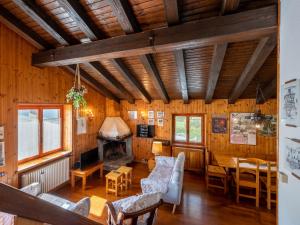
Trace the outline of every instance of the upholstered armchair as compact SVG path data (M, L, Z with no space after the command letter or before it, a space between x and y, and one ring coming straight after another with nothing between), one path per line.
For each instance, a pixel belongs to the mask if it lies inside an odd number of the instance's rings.
M124 224L131 225L153 225L155 222L158 207L162 204L161 195L160 193L147 193L149 194L144 194L133 196L128 197L114 202L107 202L106 205L108 209L108 218L107 223L110 225L120 225Z

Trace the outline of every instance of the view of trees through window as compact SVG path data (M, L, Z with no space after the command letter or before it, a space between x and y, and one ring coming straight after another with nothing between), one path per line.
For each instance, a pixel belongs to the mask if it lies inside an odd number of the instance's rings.
M196 144L201 144L203 141L203 134L202 130L203 126L203 116L201 115L174 115L174 133L173 137L175 142L187 143Z

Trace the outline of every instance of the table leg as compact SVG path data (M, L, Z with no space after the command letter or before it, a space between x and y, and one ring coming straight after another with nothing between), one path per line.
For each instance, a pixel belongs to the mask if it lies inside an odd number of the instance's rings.
M83 176L82 179L82 191L85 191L86 187L86 176Z
M75 177L73 173L71 173L71 187L74 188L75 186Z
M118 179L116 179L115 181L114 179L115 185L115 196L118 196L118 185L119 187L118 183Z
M101 166L100 169L100 178L103 178L103 166Z

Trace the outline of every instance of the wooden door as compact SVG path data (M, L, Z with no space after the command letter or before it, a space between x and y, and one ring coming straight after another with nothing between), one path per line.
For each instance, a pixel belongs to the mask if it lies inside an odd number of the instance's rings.
M189 150L189 170L200 171L202 170L203 164L203 151L201 150Z

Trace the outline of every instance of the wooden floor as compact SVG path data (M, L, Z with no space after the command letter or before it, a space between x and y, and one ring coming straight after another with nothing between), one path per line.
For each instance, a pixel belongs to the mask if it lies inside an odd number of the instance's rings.
M160 206L157 224L162 225L173 225L177 224L200 225L275 225L276 221L275 210L269 211L266 209L265 204L259 209L254 208L255 202L244 202L240 204L236 204L234 200L234 196L224 196L221 192L215 191L208 191L206 190L203 176L186 171L184 179L184 187L182 203L176 210L175 216L171 214L172 206L167 204ZM81 191L81 183L78 182L74 190L68 185L56 191L55 193L68 199L76 202L84 196L96 196L112 201L116 200L115 196L111 194L107 195L105 192L105 183L104 179L101 180L95 176L90 178L87 183L87 189L84 194ZM139 180L148 176L147 166L143 164L134 164L133 174L134 176L133 187L127 192L118 198L121 198L141 192ZM90 216L92 218L106 225L106 209L104 209L101 217ZM99 209L95 209L101 214L101 207Z

